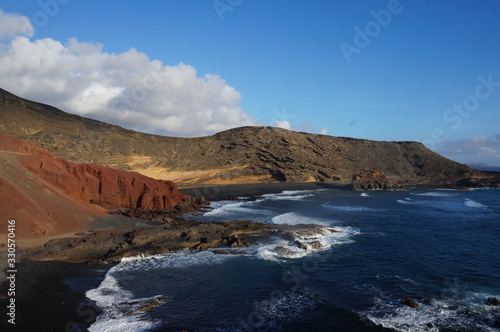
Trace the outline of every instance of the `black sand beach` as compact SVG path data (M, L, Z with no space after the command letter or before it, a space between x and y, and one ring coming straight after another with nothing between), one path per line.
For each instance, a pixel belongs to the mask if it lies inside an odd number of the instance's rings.
M2 319L0 323L1 331L86 331L88 326L94 321L99 311L91 301L85 297L85 292L90 289L95 288L100 284L109 266L95 266L91 268L81 263L70 263L51 261L38 262L24 259L17 264L15 299L15 325L8 323L7 308L9 301L7 296L8 285L4 281L0 287L0 315Z
M94 266L90 267L83 263L69 263L57 261L33 261L25 258L17 262L16 287L15 293L16 307L15 325L8 323L7 306L10 300L7 296L9 288L3 273L0 288L0 325L2 331L86 331L88 326L94 321L99 311L91 301L85 297L85 292L98 286L111 266ZM97 218L89 224L89 229L97 230L116 229L128 231L138 228L159 225L157 222L129 218L117 215L111 215ZM2 267L2 273L6 270Z
M227 198L238 197L248 197L274 193L279 193L286 190L304 190L327 189L351 189L351 184L338 184L314 182L282 182L280 183L263 183L241 184L231 184L211 185L189 188L179 188L179 191L194 197L203 197L210 201L222 200Z

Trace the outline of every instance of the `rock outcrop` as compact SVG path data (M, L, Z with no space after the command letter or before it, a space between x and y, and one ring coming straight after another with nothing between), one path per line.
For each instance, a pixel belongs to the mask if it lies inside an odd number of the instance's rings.
M401 304L407 306L411 308L418 308L419 306L415 301L415 300L409 297L408 297L401 299Z
M243 254L239 251L229 249L250 247L253 242L261 242L272 237L293 238L298 234L309 234L313 236L327 232L336 232L331 228L325 229L315 225L281 225L265 224L242 220L223 222L203 222L173 218L159 226L145 227L131 231L126 231L118 229L110 230L99 230L82 236L50 240L44 246L24 251L23 254L34 260L58 260L72 262L87 262L91 264L114 264L119 262L123 257L148 256L178 251L182 249L205 250L212 248L218 248L214 253L227 254ZM276 255L291 255L291 250L279 245L275 250ZM319 241L315 241L310 246L306 244L302 250L307 251L321 248Z
M486 304L492 306L500 306L500 300L494 297L491 297L487 299Z
M361 170L361 171L353 175L351 183L353 190L359 190L357 191L368 190L378 190L382 189L385 190L389 190L402 189L402 186L396 182L390 179L382 172L378 170Z

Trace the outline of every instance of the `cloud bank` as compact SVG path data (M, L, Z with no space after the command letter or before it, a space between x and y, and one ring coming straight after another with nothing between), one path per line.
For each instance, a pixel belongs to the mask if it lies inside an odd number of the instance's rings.
M17 14L5 13L0 8L0 41L10 38L10 37L23 35L32 36L34 32L33 28L28 17L22 16Z
M478 136L469 139L444 142L438 149L436 152L454 160L465 163L478 163L483 162L493 166L500 166L500 133L498 133L492 137Z
M81 42L76 39L70 39L64 44L51 38L32 40L28 37L33 34L33 28L28 17L0 12L0 87L25 98L49 104L68 112L119 125L127 128L156 134L182 136L201 136L244 125L256 125L255 121L238 106L241 101L241 94L230 86L220 76L209 74L199 77L194 67L181 63L174 66L165 65L157 60L150 60L147 55L134 49L118 54L103 53L103 44Z

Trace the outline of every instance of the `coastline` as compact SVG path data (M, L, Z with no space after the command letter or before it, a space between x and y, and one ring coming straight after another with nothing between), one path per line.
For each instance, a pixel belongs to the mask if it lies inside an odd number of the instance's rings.
M229 198L259 196L266 194L280 193L286 190L307 190L330 189L338 189L351 190L352 184L342 183L303 182L280 182L278 183L262 183L240 184L230 184L208 185L193 187L179 187L179 191L196 198L205 197L206 199L215 201Z
M55 260L38 261L29 259L22 250L31 249L33 245L25 245L20 252L19 259L17 266L15 298L16 308L15 328L34 331L70 331L74 332L85 331L94 322L100 310L85 295L88 290L97 288L112 265L97 265L89 266L82 262L67 262ZM130 218L117 215L96 217L88 226L96 230L120 229L125 232L142 227L149 227L161 224L153 221L135 219L134 223L130 223ZM0 283L0 328L6 328L14 326L8 323L7 309L6 307L9 303L7 278L3 277ZM42 245L52 239L62 238L60 236L46 238L17 240L21 243ZM2 275L6 268L5 253L2 253L2 260L0 264ZM65 238L75 238L83 236L70 233Z
M33 261L25 258L19 262L16 286L16 327L27 330L48 331L86 331L98 315L98 310L95 306L85 295L86 291L98 287L112 265L98 265L88 266L84 263L72 263L57 261ZM219 200L234 197L253 197L273 193L279 193L285 190L352 189L349 185L317 183L260 183L256 184L242 184L218 185L188 188L181 188L180 191L195 197L204 197L210 200ZM127 218L120 216L106 216L99 220L100 224L96 229L114 229L118 226L125 229ZM156 222L135 219L136 223L128 225L130 230L139 228L143 226L153 226ZM8 298L0 296L0 315L6 318ZM7 295L7 283L4 279L0 286L0 295ZM8 326L7 319L2 319L0 326Z
M35 261L24 257L17 263L18 269L16 284L16 329L44 331L85 331L94 322L100 310L84 295L88 290L97 288L112 265L95 265L89 266L85 263L56 261ZM258 196L271 193L279 193L285 190L350 189L344 185L332 185L320 183L261 183L257 184L219 185L180 189L184 192L199 197L203 196L213 201L232 197L244 197ZM159 224L151 221L141 221L135 218L136 224L125 227L125 217L119 216L108 216L99 218L90 224L95 227L99 221L100 225L94 229L114 229L118 226L129 229ZM5 318L0 323L0 327L12 326L7 321L7 307L9 299L7 296L8 286L5 278L0 285L0 315Z
M99 312L94 303L85 296L86 291L97 287L102 281L106 272L112 266L97 266L89 267L82 263L69 263L57 261L35 261L24 259L17 263L16 293L15 297L16 310L15 325L7 323L7 307L9 298L1 297L0 302L0 314L4 319L0 323L2 329L15 326L16 330L33 331L87 331L88 326L94 322ZM7 282L3 282L0 286L0 294L7 295Z

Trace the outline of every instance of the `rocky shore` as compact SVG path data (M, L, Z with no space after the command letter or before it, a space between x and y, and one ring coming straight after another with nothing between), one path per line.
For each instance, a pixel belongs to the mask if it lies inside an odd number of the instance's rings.
M334 228L320 227L316 225L300 225L296 226L263 224L245 220L238 220L227 222L201 222L184 218L169 211L161 210L121 209L113 211L113 215L102 217L92 224L97 228L77 233L70 237L50 240L42 246L21 251L17 257L23 258L18 265L18 289L16 297L18 314L17 327L27 330L60 331L85 331L95 320L100 310L94 303L85 297L85 292L98 286L108 269L125 257L147 256L177 251L182 249L201 250L211 250L217 254L242 254L242 249L250 246L271 236L280 236L291 241L298 237L297 246L305 251L321 248L321 243L313 241L307 242L307 238L319 233L335 232ZM137 304L124 302L123 306L125 315L131 310L148 310L158 303ZM0 314L5 315L8 298L0 297ZM275 252L280 255L287 255L286 248L276 247ZM0 287L0 292L5 295L8 285L4 282Z
M80 263L84 262L88 265L117 264L125 257L146 256L174 252L184 249L203 250L217 248L216 253L231 253L222 249L250 247L254 241L261 241L270 236L279 236L292 240L296 234L310 234L311 239L317 233L328 231L335 232L334 228L323 228L316 225L278 225L258 223L247 220L238 220L226 222L202 222L171 215L162 211L146 211L133 209L116 212L131 217L139 216L156 222L158 225L129 230L121 229L111 229L91 230L85 233L79 233L72 237L50 240L43 246L23 251L23 255L33 260L42 261L51 260ZM307 244L298 247L308 251Z
M90 223L87 231L77 233L70 237L50 240L43 246L26 250L19 253L24 259L19 265L19 276L22 276L17 297L21 314L19 318L20 326L33 329L43 325L42 330L61 331L85 331L99 313L99 308L85 297L85 291L98 286L107 270L124 257L145 256L172 252L187 248L193 250L211 250L217 254L241 254L244 249L271 236L280 236L293 242L299 234L302 238L322 232L334 232L335 228L325 228L314 225L300 225L296 226L263 224L245 220L207 223L185 218L181 215L170 210L131 209L113 209L109 215L98 217L94 222ZM250 200L261 199L261 195L268 193L277 193L284 190L315 189L323 188L326 184L313 184L286 183L282 184L240 185L194 188L184 189L185 193L203 196L216 192L219 199ZM375 190L384 183L369 182L373 180L384 181L378 174L369 172L363 176ZM321 243L296 241L296 245L303 250L312 250L320 248ZM0 297L0 314L4 314L6 299ZM276 247L275 252L280 255L287 255L287 248ZM1 293L5 294L6 282L0 286ZM334 188L353 189L348 186ZM401 189L396 187L390 189Z
M469 188L498 188L500 183L500 175L492 174L487 178L441 179L439 183L399 183L386 177L382 172L374 170L363 170L353 176L351 184L339 185L330 185L322 183L288 183L210 186L195 188L186 188L180 191L193 197L191 201L199 203L186 210L164 209L158 210L139 208L126 208L109 210L109 216L99 218L99 222L94 222L93 227L85 232L80 232L72 236L50 240L42 246L23 251L23 255L34 260L52 260L92 264L117 264L123 257L144 256L173 252L183 249L204 250L212 248L234 248L251 246L252 239L279 234L285 237L293 233L315 229L316 225L301 225L297 226L264 224L245 220L238 220L226 222L204 222L183 218L181 214L201 212L199 208L206 202L207 197L212 200L251 200L262 199L264 194L280 192L284 190L299 190L329 188L357 190L404 190L410 188L445 188L465 190ZM117 216L122 221L117 224ZM146 220L150 224L143 224Z

